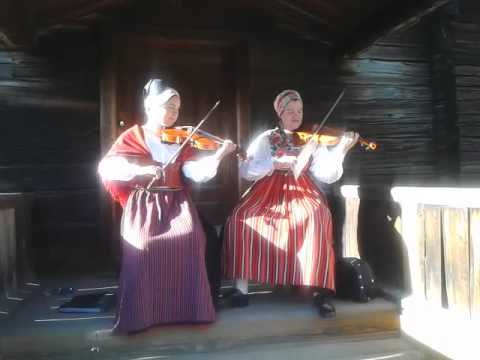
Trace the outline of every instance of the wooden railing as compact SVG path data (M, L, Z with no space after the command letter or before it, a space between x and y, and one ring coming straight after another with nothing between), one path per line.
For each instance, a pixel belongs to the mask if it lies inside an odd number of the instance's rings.
M480 313L480 188L436 188L398 187L392 189L392 198L401 205L401 232L406 248L407 269L412 294L403 300L402 329L411 336L450 357L457 359L472 359L478 357L476 346Z
M379 191L380 195L374 202L371 197L376 191L363 191L359 186L349 185L341 188L345 210L342 235L342 256L362 256L369 251L371 246L380 246L372 259L381 271L394 258L401 259L395 268L398 272L397 279L401 279L399 289L402 310L401 321L402 331L408 335L449 357L457 359L471 359L478 358L476 346L480 321L480 188L470 188L395 187L389 192ZM398 247L394 256L383 254L383 246L394 241L392 237L397 237L402 244ZM385 217L390 221L391 236L376 237L381 231L374 228L385 223ZM385 203L399 204L400 211L387 214L383 209ZM358 218L372 217L371 221L361 223ZM380 204L382 209L373 209Z
M455 312L467 318L480 318L480 189L466 188L425 188L400 187L392 189L392 196L402 207L402 236L407 247L408 255L409 272L412 294L416 299L426 301L433 306L440 306Z
M341 239L342 243L342 257L360 257L358 246L358 214L360 202L358 191L358 186L354 185L341 186L341 193L344 199L345 205L344 203L345 214L344 221L342 225L342 235Z

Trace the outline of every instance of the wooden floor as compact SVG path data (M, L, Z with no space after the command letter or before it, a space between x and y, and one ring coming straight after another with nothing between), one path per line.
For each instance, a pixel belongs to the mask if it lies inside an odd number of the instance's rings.
M219 308L217 322L210 325L184 325L156 327L136 335L127 337L111 336L110 331L114 316L113 312L98 315L60 314L57 307L73 295L59 295L53 290L62 287L73 287L76 293L88 293L90 288L115 287L115 282L108 278L96 279L45 280L38 286L31 286L16 293L18 299L0 303L0 310L7 314L0 315L0 360L15 359L116 359L147 360L172 358L185 359L224 359L361 359L365 360L398 359L434 359L441 358L402 336L399 330L399 312L394 304L383 299L377 299L367 304L358 304L336 300L337 318L327 320L321 319L308 299L289 290L277 291L273 293L258 293L252 288L251 305L245 308L230 308L226 303Z

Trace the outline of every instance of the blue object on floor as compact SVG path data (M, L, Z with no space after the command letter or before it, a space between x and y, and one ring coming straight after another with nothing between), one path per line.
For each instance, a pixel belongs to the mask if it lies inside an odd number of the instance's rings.
M67 302L63 304L59 307L59 312L66 313L96 313L107 312L115 306L116 300L116 294L112 293L95 293L91 294L87 294L77 295Z

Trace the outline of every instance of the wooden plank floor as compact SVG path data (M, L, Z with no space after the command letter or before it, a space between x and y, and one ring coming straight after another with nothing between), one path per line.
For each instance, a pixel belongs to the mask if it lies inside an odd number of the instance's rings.
M321 320L309 300L289 291L278 291L272 294L251 294L251 305L245 308L230 308L225 305L219 310L217 322L210 325L181 325L156 327L133 336L111 336L109 330L113 321L113 312L96 315L60 314L56 308L69 297L48 290L69 285L77 289L114 286L114 282L109 279L77 279L60 282L43 282L41 287L36 289L7 316L0 317L0 360L15 359L138 359L147 360L170 358L189 359L225 358L240 359L260 358L291 359L307 358L331 359L430 359L429 354L418 346L401 337L399 329L399 316L395 305L382 299L377 299L367 304L358 304L336 300L337 319ZM361 353L371 356L361 358Z

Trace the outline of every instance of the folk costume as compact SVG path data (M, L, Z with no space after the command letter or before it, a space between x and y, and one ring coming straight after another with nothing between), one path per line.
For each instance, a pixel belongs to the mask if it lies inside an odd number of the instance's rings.
M326 199L319 186L323 183L331 184L342 176L344 153L342 144L331 149L320 145L314 154L307 170L296 180L290 170L275 170L273 162L280 162L287 157L298 155L303 144L296 133L278 127L261 133L247 149L247 160L240 165L240 172L242 177L254 183L247 191L227 221L224 234L223 275L228 279L237 280L241 279L269 285L298 285L335 290L332 218ZM301 101L300 95L296 91L288 90L283 92L275 99L274 107L279 117L290 101Z
M147 189L152 176L138 176L138 166L165 164L181 145L162 142L154 133L148 131L143 127L136 125L122 133L99 165L99 173L107 190L123 207L121 230L123 252L120 279L120 292L116 319L113 331L118 334L126 334L138 331L158 324L211 322L215 320L215 313L205 266L205 235L197 212L185 185L183 177L199 183L207 181L216 175L219 160L214 155L198 158L192 148L185 147L174 162L166 168L164 176ZM172 95L179 95L172 89L167 89L156 95L164 96L165 103Z

